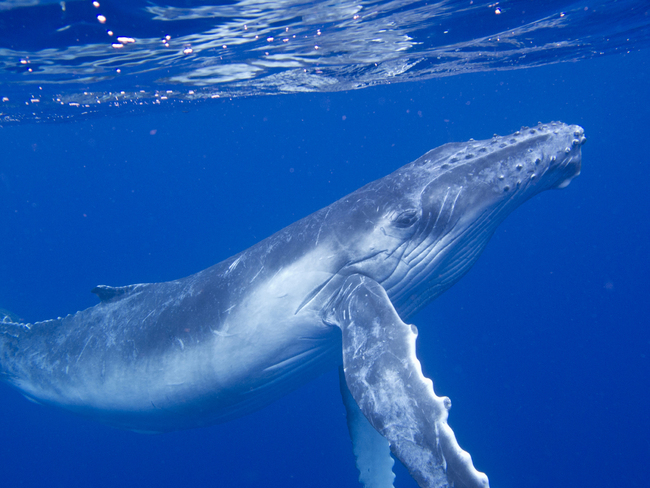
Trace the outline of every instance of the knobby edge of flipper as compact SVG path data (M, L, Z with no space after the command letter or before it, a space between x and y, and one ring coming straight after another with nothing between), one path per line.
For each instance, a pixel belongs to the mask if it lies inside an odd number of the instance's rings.
M415 354L415 343L417 329L401 320L380 283L362 275L350 275L345 281L338 294L331 299L323 310L323 321L341 328L343 349L343 368L347 385L355 401L373 427L388 440L392 452L407 468L421 488L440 488L452 486L459 488L489 488L488 477L474 468L470 455L459 447L453 432L447 423L448 411L451 406L449 398L435 396L432 381L423 376L420 363Z

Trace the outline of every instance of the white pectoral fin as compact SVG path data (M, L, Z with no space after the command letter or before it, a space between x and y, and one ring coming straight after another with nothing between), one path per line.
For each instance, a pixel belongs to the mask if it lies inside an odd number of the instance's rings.
M423 376L415 351L416 328L401 321L381 284L361 275L353 275L347 278L338 295L327 305L326 320L339 326L342 332L344 374L347 386L358 406L373 427L389 442L391 451L407 468L421 488L439 488L453 486L459 488L485 488L489 486L487 476L474 468L469 454L461 449L447 421L448 413L451 403L448 398L435 396L431 380Z
M362 412L348 389L342 366L339 370L341 392L346 410L348 426L353 446L353 450L356 460L356 465L359 472L359 481L366 488L394 488L393 483L395 476L392 470L395 461L390 454L390 447L388 441L371 425Z

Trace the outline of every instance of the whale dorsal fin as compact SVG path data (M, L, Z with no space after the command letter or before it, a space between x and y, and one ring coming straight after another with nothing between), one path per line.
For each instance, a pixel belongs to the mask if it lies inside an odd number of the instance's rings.
M0 323L18 323L21 321L20 320L16 315L9 311L4 309L0 308Z
M146 286L146 284L135 284L119 287L113 287L106 285L98 285L90 291L94 294L103 302L111 301L111 300L123 298L128 295L137 290Z

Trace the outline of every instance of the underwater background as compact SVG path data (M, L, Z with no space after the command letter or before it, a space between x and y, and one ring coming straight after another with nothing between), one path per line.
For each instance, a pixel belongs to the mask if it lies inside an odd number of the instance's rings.
M91 104L85 114L57 108L53 102L37 114L31 101L39 88L16 70L0 70L0 96L9 99L0 111L0 306L26 322L62 316L97 304L90 290L98 284L119 285L177 279L207 268L446 142L506 135L526 126L556 120L585 127L582 174L565 189L540 194L507 217L468 276L410 320L419 327L418 356L437 393L452 399L449 421L459 442L494 487L608 486L647 487L650 471L650 53L647 47L650 4L636 1L635 21L614 15L587 31L593 36L601 29L625 30L631 48L587 56L543 52L528 66L493 65L393 82L383 72L357 91L351 75L341 91L317 88L269 93L222 92L222 96L178 97L176 103L129 104L111 110ZM157 435L121 431L30 402L5 385L0 385L0 485L36 487L191 486L240 487L359 487L335 369L255 414L208 428ZM42 49L27 31L15 30L16 39L1 35L0 56L11 57L12 42L25 35L23 50ZM0 22L16 22L24 7L16 2L0 2ZM81 96L83 86L57 84L42 88L70 97ZM405 469L396 461L396 488L417 487ZM613 2L549 2L549 9L575 8ZM469 40L475 37L475 24L459 22L453 27ZM140 75L149 89L157 80L143 72L132 75L135 94ZM96 79L106 100L111 79ZM440 2L460 12L468 2ZM501 2L502 9L536 2ZM41 2L41 7L61 9L57 3ZM589 45L586 32L573 39ZM571 26L556 35L570 38Z

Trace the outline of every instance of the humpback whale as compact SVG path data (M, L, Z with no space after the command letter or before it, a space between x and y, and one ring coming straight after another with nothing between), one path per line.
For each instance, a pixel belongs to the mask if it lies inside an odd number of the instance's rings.
M460 279L473 265L501 221L520 204L546 189L563 188L580 172L584 129L556 122L523 128L509 136L444 145L289 226L248 249L196 274L174 281L114 287L101 285L92 290L101 303L65 317L29 324L12 322L7 314L0 323L0 378L32 401L57 407L121 428L149 432L161 432L205 426L239 417L262 407L330 369L339 367L341 387L361 483L372 488L393 486L392 454L402 462L421 487L488 487L488 477L475 469L469 454L461 449L447 421L451 399L435 394L432 381L424 376L414 348L418 329L407 320Z

